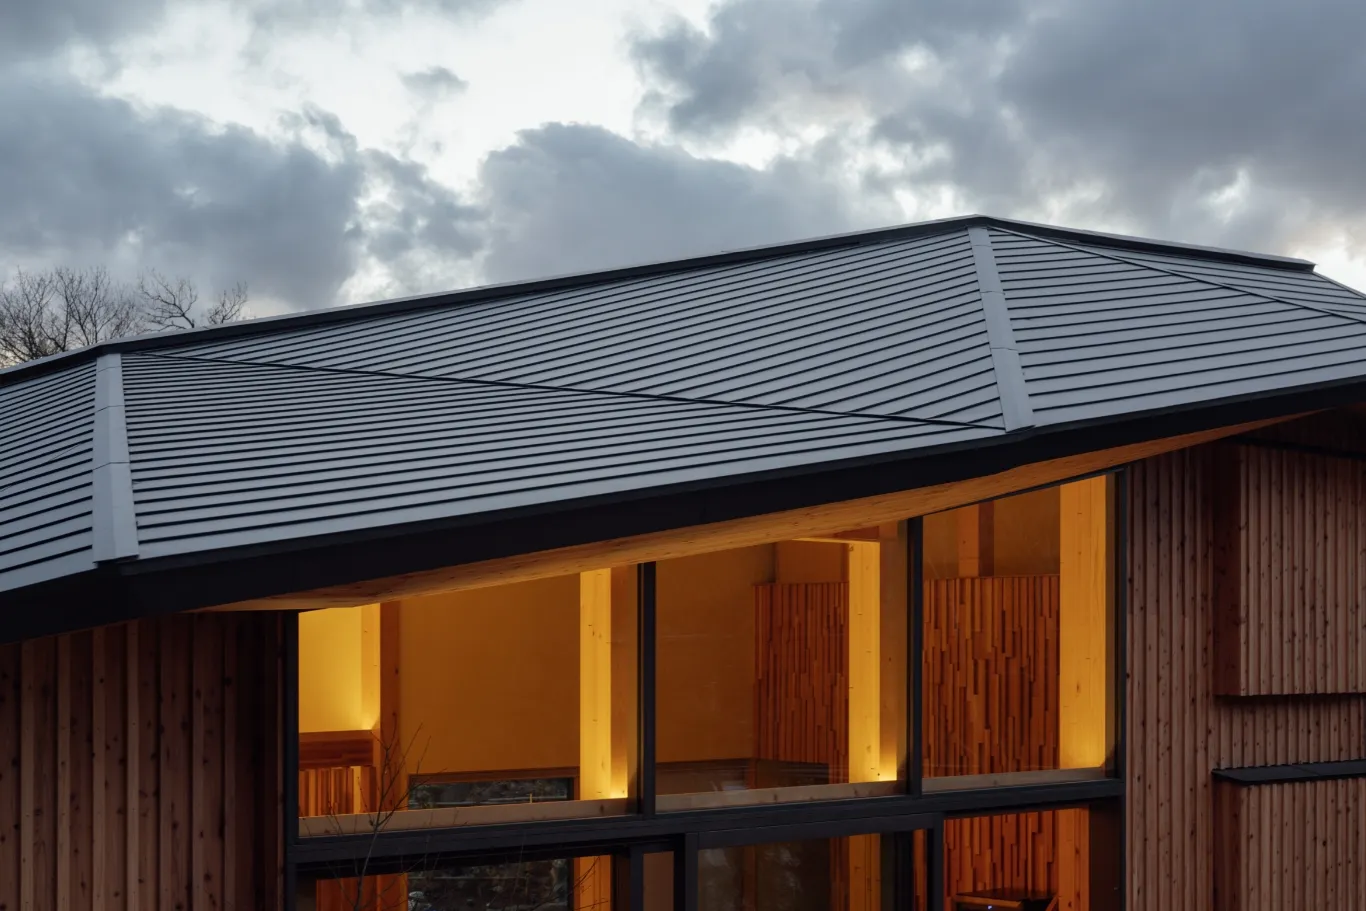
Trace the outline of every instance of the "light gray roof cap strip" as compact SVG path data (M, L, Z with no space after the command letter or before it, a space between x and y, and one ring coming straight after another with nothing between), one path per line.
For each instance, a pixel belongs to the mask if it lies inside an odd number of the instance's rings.
M93 476L93 558L96 563L137 557L138 539L130 469L122 375L122 359L119 353L101 354L96 363L92 472Z
M1025 379L1015 342L1007 304L992 251L990 235L985 227L973 227L968 229L987 327L993 366L1006 430L1012 431L1032 427L1034 422Z

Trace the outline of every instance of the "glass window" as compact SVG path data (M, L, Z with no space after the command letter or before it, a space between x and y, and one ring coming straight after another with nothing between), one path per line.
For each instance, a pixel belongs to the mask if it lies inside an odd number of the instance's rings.
M1119 815L1079 808L948 820L945 824L945 906L948 911L1050 911L1056 907L1079 911L1115 907L1119 886L1115 857L1118 853L1118 842L1105 842L1104 827L1117 821Z
M661 811L746 803L895 793L905 774L906 530L902 523L818 538L786 541L664 561L657 564L657 787Z
M924 517L924 565L923 770L927 788L1022 783L1058 777L1058 770L1068 770L1068 778L1104 775L1112 740L1107 719L1111 688L1112 547L1110 478L1100 476Z
M411 599L400 602L303 613L299 628L300 807L302 835L372 831L377 819L387 828L457 825L628 813L636 776L637 584L634 566Z
M896 838L891 836L863 835L843 838L775 843L702 850L698 856L698 911L875 911L886 906L922 911L930 906L925 899L925 843L923 837ZM889 874L896 859L889 853L899 848L914 853L900 861L907 864L909 894L896 902L890 892L898 878Z

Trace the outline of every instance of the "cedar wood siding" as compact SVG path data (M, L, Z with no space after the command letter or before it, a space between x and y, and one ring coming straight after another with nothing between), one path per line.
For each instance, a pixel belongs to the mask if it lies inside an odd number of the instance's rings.
M0 646L0 910L95 911L206 909L272 909L281 907L280 724L281 620L272 613L178 615Z
M1345 816L1323 798L1360 800L1360 782L1233 786L1212 781L1213 769L1366 758L1366 702L1349 656L1332 650L1362 622L1361 599L1348 583L1366 572L1357 549L1360 538L1341 529L1364 521L1343 511L1361 512L1353 469L1342 459L1292 457L1253 446L1232 447L1253 470L1232 479L1255 508L1234 514L1226 504L1231 449L1215 443L1136 462L1129 470L1127 632L1127 867L1129 911L1203 911L1214 908L1242 911L1278 907L1366 907L1366 894L1356 886L1366 880L1360 817ZM1255 601L1240 593L1243 623L1227 624L1229 603L1216 604L1216 574L1228 568L1229 537L1259 562L1248 569ZM1232 680L1257 696L1217 696L1218 657L1231 652L1241 660ZM1307 882L1332 882L1337 905L1310 905ZM1264 884L1269 876L1285 883L1290 904L1280 904ZM1265 477L1274 463L1276 495L1266 495ZM1273 528L1279 547L1267 549ZM1242 516L1230 532L1229 518ZM1273 856L1282 866L1266 868Z

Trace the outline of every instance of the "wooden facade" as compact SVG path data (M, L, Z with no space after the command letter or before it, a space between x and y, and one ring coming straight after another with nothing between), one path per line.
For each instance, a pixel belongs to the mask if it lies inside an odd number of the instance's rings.
M1366 694L1341 689L1351 682L1349 660L1321 669L1338 643L1331 640L1363 606L1343 587L1340 600L1318 599L1332 581L1361 571L1360 537L1329 530L1349 523L1336 504L1352 502L1351 468L1262 450L1249 454L1237 481L1258 506L1251 518L1232 526L1219 504L1226 503L1227 457L1214 447L1199 447L1139 462L1129 471L1127 625L1127 908L1131 911L1195 911L1242 907L1312 907L1308 904L1272 905L1223 894L1215 901L1215 881L1221 862L1214 846L1225 840L1235 820L1216 804L1213 769L1355 759L1366 757ZM1277 817L1276 826L1294 826L1298 838L1329 844L1333 878L1361 876L1361 864L1339 840L1343 830L1306 807L1293 823ZM1248 599L1235 604L1245 621L1229 625L1229 603L1216 604L1216 570L1230 545L1264 563L1244 559L1241 579ZM1253 835L1278 838L1267 830L1278 784L1249 787L1240 825L1251 826L1249 811L1261 813ZM1238 655L1238 686L1266 695L1221 695L1217 683L1227 668L1215 656ZM1272 539L1280 545L1274 554L1263 547ZM1323 507L1307 511L1302 497Z
M1249 786L1228 782L1216 784L1215 879L1214 906L1223 911L1269 911L1286 908L1354 909L1366 906L1366 779L1355 778Z
M32 911L120 911L124 909L267 909L281 906L281 621L271 614L214 614L146 620L0 647L0 889L0 909Z

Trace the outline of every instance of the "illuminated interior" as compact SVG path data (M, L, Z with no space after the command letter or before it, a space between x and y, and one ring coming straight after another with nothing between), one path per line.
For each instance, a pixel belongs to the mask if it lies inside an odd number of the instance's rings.
M945 827L945 911L1053 911L1057 909L1080 911L1111 906L1112 896L1092 896L1093 882L1089 856L1091 813L1081 808L946 820Z
M1104 769L1110 758L1108 729L1111 580L1110 478L1097 477L932 515L924 518L924 666L922 672L925 740L922 764L928 787L1027 783L1029 773Z
M757 802L894 793L904 773L905 731L906 529L904 523L834 535L716 552L660 562L657 566L657 786L661 811Z

